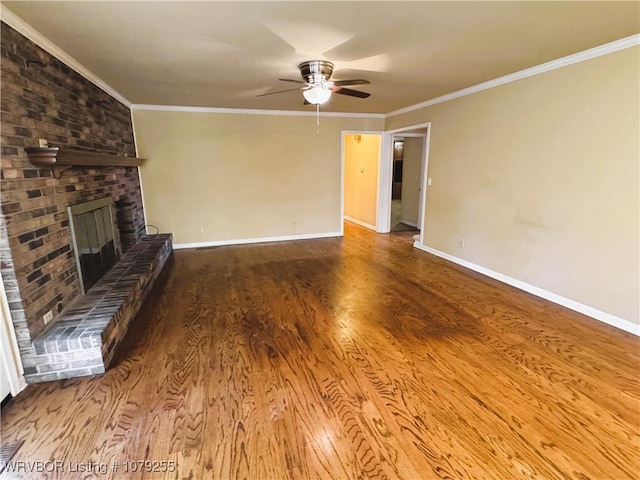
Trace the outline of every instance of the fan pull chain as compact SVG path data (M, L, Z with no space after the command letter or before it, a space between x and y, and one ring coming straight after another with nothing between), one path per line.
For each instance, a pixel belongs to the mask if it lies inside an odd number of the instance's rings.
M316 104L317 122L316 120L317 127L316 131L316 135L319 135L320 133L319 124L320 126L319 110L320 112L320 104Z

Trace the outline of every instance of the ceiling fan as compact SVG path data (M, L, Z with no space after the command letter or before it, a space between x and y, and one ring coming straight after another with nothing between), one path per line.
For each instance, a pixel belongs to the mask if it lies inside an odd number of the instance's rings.
M259 97L283 93L298 90L302 90L305 99L304 104L312 104L318 106L327 102L333 93L350 96L358 98L368 98L370 93L354 90L349 88L345 88L346 86L370 84L370 82L363 79L341 80L330 80L333 70L334 64L325 60L313 60L301 63L298 67L301 75L304 81L284 78L278 79L282 81L303 84L304 86L296 88L284 90L257 95Z

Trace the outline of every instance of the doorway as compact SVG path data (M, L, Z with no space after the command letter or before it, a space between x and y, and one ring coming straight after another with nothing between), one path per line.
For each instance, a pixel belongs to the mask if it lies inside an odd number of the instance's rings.
M412 135L394 135L393 142L392 195L390 232L402 231L413 231L417 233L419 229L420 200L422 169L424 150L424 136Z
M382 132L343 132L342 141L343 175L343 219L376 231L378 230L378 211L380 180L380 170L382 151Z
M383 153L379 198L380 217L379 224L381 228L377 231L384 232L391 232L414 231L417 235L422 231L423 211L426 195L425 195L428 158L430 124L426 123L385 132L387 146Z

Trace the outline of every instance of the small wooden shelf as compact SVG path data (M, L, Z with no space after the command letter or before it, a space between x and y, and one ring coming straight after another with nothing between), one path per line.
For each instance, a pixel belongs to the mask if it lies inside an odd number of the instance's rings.
M65 167L80 166L109 167L114 166L139 166L143 164L146 159L135 157L130 157L122 155L88 152L78 150L62 149L58 147L49 147L45 148L31 147L24 148L31 163L38 166L67 166Z

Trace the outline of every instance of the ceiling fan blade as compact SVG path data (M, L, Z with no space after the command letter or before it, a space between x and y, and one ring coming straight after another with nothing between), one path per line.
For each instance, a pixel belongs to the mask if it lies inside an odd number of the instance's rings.
M336 86L363 85L371 83L367 80L361 79L354 79L350 80L342 80L332 81L333 85Z
M356 97L359 98L368 98L371 94L369 93L351 89L338 87L339 88L332 89L333 93L339 94Z
M286 82L290 82L303 84L307 82L305 82L301 80L287 79L280 78L278 80Z
M292 88L294 89L280 90L282 91L269 92L264 94L256 95L256 97L261 97L266 96L283 93L300 90L300 88Z

